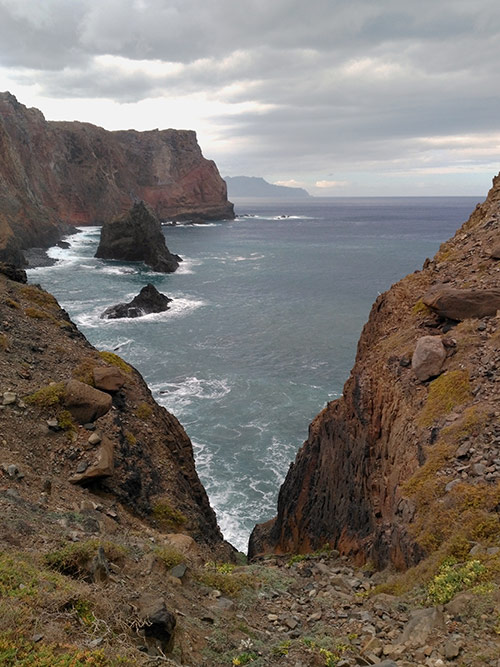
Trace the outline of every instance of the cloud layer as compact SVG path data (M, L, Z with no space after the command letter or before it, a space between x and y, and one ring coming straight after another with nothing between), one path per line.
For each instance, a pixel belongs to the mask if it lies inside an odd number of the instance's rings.
M394 183L409 178L456 174L488 174L498 167L500 88L498 70L500 43L500 6L496 0L420 0L419 4L408 0L311 0L308 4L295 0L240 0L105 0L44 0L0 0L0 68L15 85L35 88L40 98L100 100L135 106L148 100L172 101L203 99L213 104L197 111L211 127L210 156L216 158L225 172L263 175L274 180L296 180L307 186L318 182L324 194L330 181L336 193L347 187L366 189L370 176L383 174Z

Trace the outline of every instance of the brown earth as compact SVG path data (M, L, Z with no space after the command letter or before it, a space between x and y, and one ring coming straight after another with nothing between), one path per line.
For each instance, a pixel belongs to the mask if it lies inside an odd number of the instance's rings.
M98 225L127 211L135 201L143 200L150 205L160 220L201 220L234 218L233 206L227 199L227 190L214 162L204 158L193 131L168 129L140 132L132 130L111 132L87 123L73 122L47 122L41 112L34 108L28 109L9 93L0 93L0 255L0 259L19 265L23 262L22 250L34 246L46 247L55 242L68 225Z

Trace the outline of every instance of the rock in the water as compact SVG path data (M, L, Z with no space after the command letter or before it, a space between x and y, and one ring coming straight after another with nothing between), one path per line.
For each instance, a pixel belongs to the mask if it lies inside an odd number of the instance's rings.
M131 302L119 304L109 307L102 313L101 318L109 319L128 318L138 317L152 313L156 313L163 312L169 309L169 303L173 300L161 293L152 285L149 284L142 288L140 292Z
M66 384L65 397L65 406L77 422L81 424L94 421L105 414L110 410L112 404L112 400L110 395L79 381L72 379Z
M422 382L438 375L442 368L443 363L446 358L446 350L439 336L423 336L417 342L415 350L413 354L411 365L414 372L418 379Z
M125 378L121 371L117 368L113 366L100 367L100 366L93 369L93 376L95 387L100 390L105 392L114 393L120 390L125 383Z
M440 286L431 290L424 295L422 299L423 303L442 317L459 321L470 318L480 318L493 315L500 309L500 289L457 289L444 286Z
M95 462L80 473L73 476L69 481L74 484L84 484L103 477L108 477L113 474L114 466L114 447L112 441L108 438L104 436L102 440L97 454L97 458Z
M178 267L181 258L177 255L171 254L166 245L159 221L148 209L142 201L135 204L128 213L104 224L101 230L100 242L95 256L104 259L114 259L126 261L143 261L155 271L167 273L174 272Z

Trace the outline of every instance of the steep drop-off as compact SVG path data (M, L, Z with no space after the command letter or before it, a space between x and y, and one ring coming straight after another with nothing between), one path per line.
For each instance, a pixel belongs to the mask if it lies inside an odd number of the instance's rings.
M432 553L463 556L476 542L496 549L500 536L500 459L498 453L500 438L500 387L496 381L500 354L500 323L497 316L499 279L498 250L500 215L500 177L495 178L485 203L479 205L453 239L443 244L433 261L427 260L423 269L404 278L376 300L359 341L355 364L341 398L328 404L310 425L309 436L292 464L280 491L276 518L255 528L250 540L250 556L266 553L309 552L328 544L360 562L370 561L379 568L391 563L402 570ZM417 341L429 336L437 337L437 356L424 339L414 357ZM439 310L443 304L456 310ZM430 363L431 373L424 365Z
M0 260L22 263L22 249L34 246L45 246L55 241L67 225L101 224L127 211L135 201L143 200L150 205L160 220L206 219L233 219L233 206L227 199L227 190L214 162L204 158L197 143L195 131L170 130L139 132L132 130L111 132L87 123L75 122L47 122L40 110L26 108L9 93L0 93Z

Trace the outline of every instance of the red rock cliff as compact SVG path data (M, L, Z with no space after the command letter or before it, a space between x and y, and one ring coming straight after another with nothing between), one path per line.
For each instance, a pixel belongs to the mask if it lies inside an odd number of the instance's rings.
M100 224L128 210L134 201L145 200L160 219L230 219L234 217L233 206L227 199L226 185L220 176L215 163L204 158L197 143L195 131L171 130L139 132L133 130L110 132L90 124L77 122L47 122L40 111L26 108L9 93L1 93L0 99L0 259L20 263L22 247L50 244L57 238L65 224L74 225Z
M361 562L370 560L379 568L391 563L401 569L410 566L435 549L452 551L451 543L472 544L482 538L477 536L477 526L495 520L498 529L500 462L498 458L500 394L496 382L500 326L497 316L500 281L498 258L500 207L500 177L496 178L485 203L479 206L451 241L444 243L433 261L426 260L423 270L407 276L376 300L359 341L355 364L341 398L328 404L310 425L309 436L289 470L279 494L277 517L255 528L250 540L250 557L264 553L309 552L328 544ZM436 336L443 351L429 377L417 379L415 347L420 338ZM450 296L464 295L462 309L453 321L428 307ZM470 515L471 495L478 498L469 530L464 517Z

